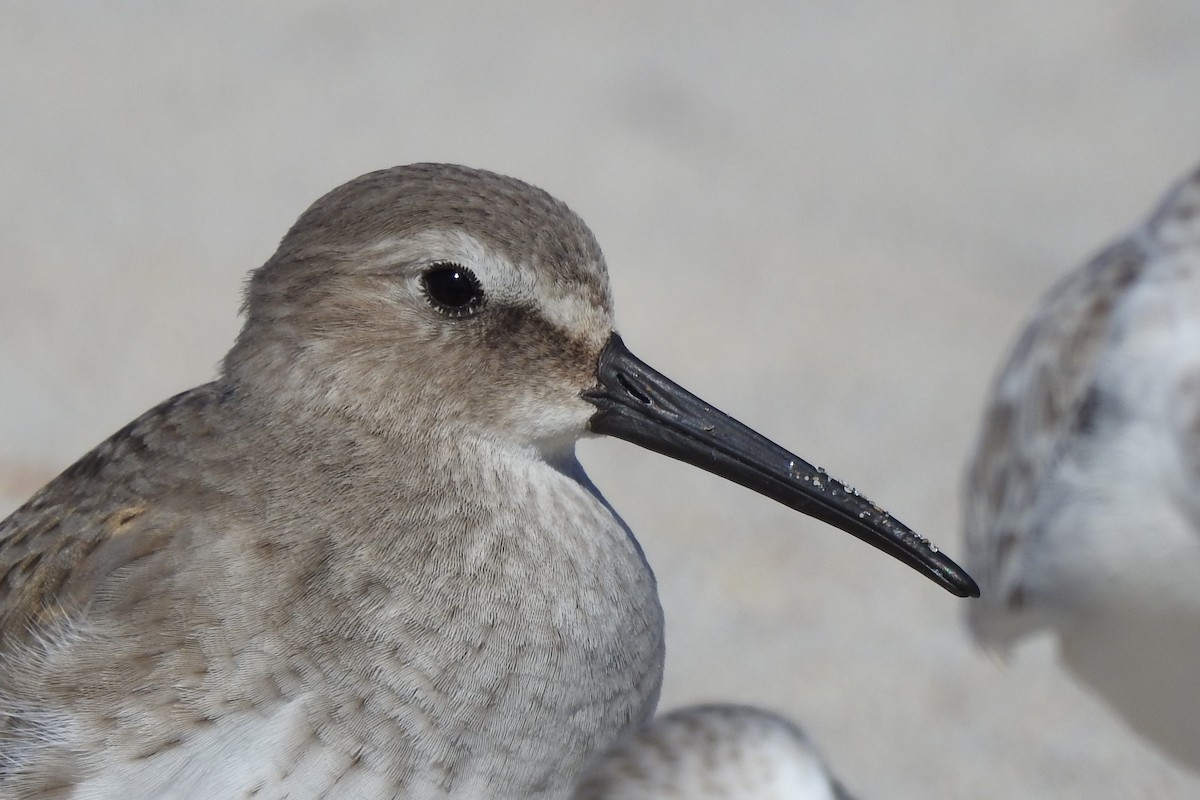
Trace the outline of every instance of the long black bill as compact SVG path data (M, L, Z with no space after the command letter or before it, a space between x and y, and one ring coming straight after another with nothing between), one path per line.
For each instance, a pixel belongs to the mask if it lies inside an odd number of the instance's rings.
M688 392L631 354L615 332L600 357L598 368L599 385L582 396L599 409L589 422L593 432L620 438L693 465L737 483L853 535L919 571L958 597L979 597L979 587L967 573L930 543L855 491Z

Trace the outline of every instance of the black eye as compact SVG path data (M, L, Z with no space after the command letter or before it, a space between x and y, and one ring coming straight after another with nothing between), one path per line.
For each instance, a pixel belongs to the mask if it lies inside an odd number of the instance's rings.
M474 313L484 305L485 295L481 284L472 271L458 264L443 261L428 268L421 277L421 286L431 305L437 310L451 317L461 317Z

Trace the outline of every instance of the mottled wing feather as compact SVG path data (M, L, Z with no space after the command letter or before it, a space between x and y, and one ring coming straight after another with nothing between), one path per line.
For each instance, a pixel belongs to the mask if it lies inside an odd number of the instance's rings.
M993 615L1023 611L1025 600L1020 571L1023 550L1038 533L1034 516L1037 491L1062 455L1074 431L1089 425L1094 403L1093 383L1098 358L1110 336L1114 312L1125 289L1141 275L1148 261L1141 243L1131 237L1108 248L1083 268L1070 274L1048 292L993 385L993 395L968 472L965 496L965 532L967 547L967 568L981 585L982 597L969 612L974 632L987 641Z
M0 524L0 658L13 647L34 637L44 628L79 613L86 606L98 584L115 571L159 550L170 537L161 525L146 524L154 515L159 483L149 467L161 467L160 446L164 439L174 440L174 430L184 416L194 425L196 410L214 402L216 390L209 385L185 392L159 405L113 435L58 476Z
M1077 434L1086 432L1093 422L1098 400L1095 381L1098 363L1115 334L1114 317L1130 287L1141 279L1157 258L1183 243L1182 224L1194 241L1200 203L1200 170L1173 189L1144 225L1062 280L1048 292L995 381L991 400L967 475L964 502L968 569L981 585L983 597L967 611L974 634L986 644L1002 646L1040 623L1022 582L1023 559L1043 532L1037 527L1038 492Z

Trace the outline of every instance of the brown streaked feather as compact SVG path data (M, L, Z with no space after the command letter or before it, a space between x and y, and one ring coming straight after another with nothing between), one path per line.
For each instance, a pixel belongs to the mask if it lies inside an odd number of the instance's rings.
M196 420L196 411L218 401L218 391L212 386L203 386L178 395L139 417L70 466L0 524L0 658L18 643L24 643L46 626L85 612L88 602L111 574L161 549L171 537L157 521L158 488L146 465L162 466L161 441L170 439L183 419Z

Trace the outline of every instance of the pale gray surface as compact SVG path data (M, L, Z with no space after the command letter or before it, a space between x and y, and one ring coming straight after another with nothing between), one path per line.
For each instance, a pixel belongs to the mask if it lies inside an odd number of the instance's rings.
M1193 3L890 3L679 5L624 3L577 10L558 4L428 4L211 3L186 9L148 2L7 4L0 12L0 487L4 508L159 398L209 378L235 333L242 277L266 258L295 216L321 193L364 170L417 160L452 160L506 172L536 183L572 204L596 232L608 256L624 336L634 351L698 393L847 480L956 553L959 476L992 371L1037 297L1052 280L1138 220L1170 182L1199 161L1200 5ZM854 790L870 798L1195 798L1200 782L1175 772L1067 679L1043 645L1021 653L1007 671L972 651L960 626L960 602L879 553L708 475L614 441L583 446L593 477L639 535L658 573L669 620L664 707L711 698L758 703L795 716Z

